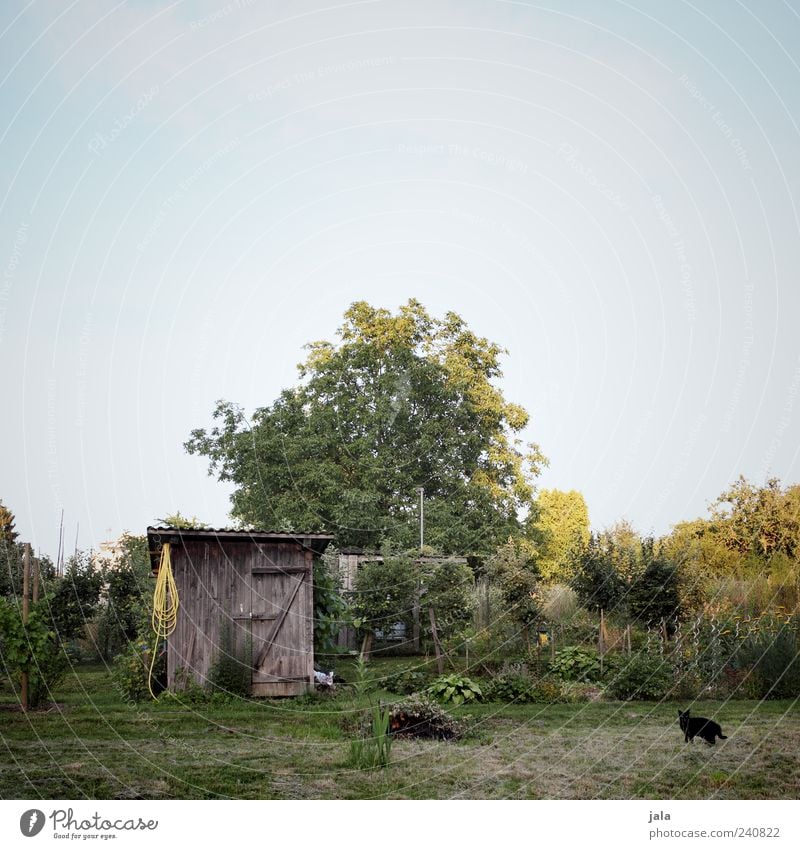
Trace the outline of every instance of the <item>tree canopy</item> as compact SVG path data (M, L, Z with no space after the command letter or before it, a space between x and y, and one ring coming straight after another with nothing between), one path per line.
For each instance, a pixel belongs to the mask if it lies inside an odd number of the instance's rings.
M554 489L545 489L540 492L537 500L538 512L536 523L542 538L542 548L538 561L538 566L543 580L568 582L572 576L570 568L572 560L571 553L585 550L590 536L590 528L588 510L583 496L580 492L573 490L567 492Z
M507 401L494 381L501 377L500 358L505 352L500 346L473 333L461 317L450 311L441 319L433 318L417 300L410 300L395 313L357 301L346 312L335 342L321 341L307 345L308 357L299 366L299 385L284 390L271 405L257 409L249 420L235 403L219 401L214 412L215 427L193 431L185 449L209 459L209 473L234 484L231 515L242 524L286 530L332 530L338 545L377 547L385 542L400 550L418 544L418 487L425 488L425 541L445 552L487 552L520 528L520 516L533 508L533 482L546 461L537 445L520 440L529 416L523 408Z

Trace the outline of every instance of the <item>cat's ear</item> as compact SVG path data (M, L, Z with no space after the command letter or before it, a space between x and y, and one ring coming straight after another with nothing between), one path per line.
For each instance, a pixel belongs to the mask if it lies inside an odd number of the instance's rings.
M683 715L681 711L678 709L677 713L678 713L679 718Z

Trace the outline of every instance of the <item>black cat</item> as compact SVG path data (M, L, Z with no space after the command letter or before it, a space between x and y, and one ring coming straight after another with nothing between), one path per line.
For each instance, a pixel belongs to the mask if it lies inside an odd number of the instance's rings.
M700 736L707 744L714 745L716 737L723 740L728 738L722 732L721 726L712 720L701 717L690 717L690 710L683 712L678 711L680 729L684 732L685 738L685 742L693 742L695 736Z

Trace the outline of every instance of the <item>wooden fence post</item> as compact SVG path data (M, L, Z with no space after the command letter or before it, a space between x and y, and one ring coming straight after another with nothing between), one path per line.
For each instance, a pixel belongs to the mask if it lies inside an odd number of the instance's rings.
M23 551L23 578L22 619L23 627L27 625L29 614L29 597L31 562L31 547L29 543L25 543ZM27 666L22 670L21 679L21 705L23 712L27 712L29 705L29 675Z
M436 656L438 675L444 675L444 659L442 649L439 641L436 624L435 615L433 608L429 608L429 615L431 627L431 632Z
M38 600L39 596L40 576L40 560L38 557L33 559L33 563L32 574L33 578L32 601L35 604Z
M604 612L602 608L600 610L599 644L600 671L602 677L604 670L605 631Z
M419 654L421 650L421 634L420 611L420 601L421 587L419 578L416 583L413 605L413 617L412 632L413 648L415 653Z

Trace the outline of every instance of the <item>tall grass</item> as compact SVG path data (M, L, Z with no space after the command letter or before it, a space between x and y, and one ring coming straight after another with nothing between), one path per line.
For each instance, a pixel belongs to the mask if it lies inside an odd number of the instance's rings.
M349 765L357 769L366 769L383 768L389 765L393 740L390 732L391 716L391 708L378 705L371 707L371 736L360 736L351 741Z

